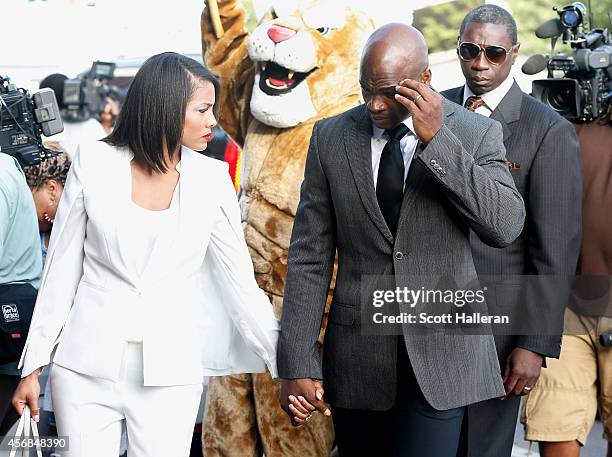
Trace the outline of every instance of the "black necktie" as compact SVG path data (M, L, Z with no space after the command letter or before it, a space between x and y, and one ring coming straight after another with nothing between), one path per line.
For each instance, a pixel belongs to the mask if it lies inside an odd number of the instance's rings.
M404 124L400 125L385 132L389 135L389 139L382 152L378 172L376 191L377 199L382 213L391 232L395 235L403 196L404 176L404 161L400 146L400 139L410 131Z

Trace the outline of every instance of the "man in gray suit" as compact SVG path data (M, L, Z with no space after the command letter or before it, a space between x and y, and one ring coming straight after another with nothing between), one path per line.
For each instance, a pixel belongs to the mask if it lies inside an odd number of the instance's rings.
M498 6L486 4L476 8L466 15L460 29L458 51L462 70L466 80L466 85L442 92L448 99L501 123L509 168L517 188L524 198L527 214L524 230L514 243L503 249L494 249L472 235L471 244L478 275L571 275L575 273L580 244L582 180L578 142L572 125L548 107L522 92L510 73L519 51L516 24L510 13ZM494 335L506 393L504 400L492 399L469 406L465 423L465 443L460 454L476 457L510 457L521 396L528 394L537 381L545 357L559 358L561 335L533 335ZM544 287L537 296L526 294L512 297L512 305L530 308L547 305L550 310L562 317L565 301L569 296L569 285L556 281L559 285L549 293Z
M505 394L492 335L461 335L438 332L417 335L406 325L398 335L372 335L362 330L360 289L364 275L392 275L399 284L407 276L449 274L467 281L477 278L468 239L471 228L487 243L500 247L509 245L521 232L525 215L523 203L506 165L500 124L476 115L445 100L428 86L431 78L425 41L416 28L392 23L373 32L362 53L360 79L366 104L314 125L288 257L288 269L277 362L282 383L281 404L297 426L310 418L312 404L320 413L331 414L322 397L331 404L340 456L376 455L455 456L465 405ZM338 266L335 291L324 342L323 364L316 344L337 251Z

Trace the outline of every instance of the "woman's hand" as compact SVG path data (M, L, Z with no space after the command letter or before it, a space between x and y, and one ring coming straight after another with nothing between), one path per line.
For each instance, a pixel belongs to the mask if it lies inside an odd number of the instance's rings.
M38 401L40 394L40 384L38 378L40 370L39 368L29 375L21 379L16 389L12 399L12 404L20 416L22 414L26 404L28 405L31 411L32 418L37 422L39 421L39 412Z
M323 400L324 391L320 381L309 379L311 378L302 378L300 379L284 379L281 383L280 398L281 408L289 415L292 425L297 427L308 421L314 411L318 411L326 416L331 416L331 411Z

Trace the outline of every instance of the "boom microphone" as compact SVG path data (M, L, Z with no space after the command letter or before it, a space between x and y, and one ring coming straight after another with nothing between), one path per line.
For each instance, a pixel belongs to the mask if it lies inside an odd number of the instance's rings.
M535 35L539 38L546 39L560 36L563 32L563 26L559 19L551 19L541 24L536 30Z
M527 59L521 68L522 72L527 75L533 75L539 73L547 68L548 60L544 55L540 54L534 54Z

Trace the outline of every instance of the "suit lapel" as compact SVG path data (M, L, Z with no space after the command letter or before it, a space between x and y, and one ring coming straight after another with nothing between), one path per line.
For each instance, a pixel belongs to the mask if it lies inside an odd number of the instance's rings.
M393 237L385 221L377 201L373 178L371 144L372 126L364 104L359 109L355 111L354 120L350 128L346 129L344 135L345 151L347 155L349 165L359 193L360 198L368 216L383 235L393 245Z
M461 86L456 88L448 90L443 93L447 99L463 107L464 86Z
M503 140L505 144L512 134L512 130L509 125L519 120L521 108L523 92L515 81L510 89L503 98L491 115L491 118L498 121L502 125L503 131Z
M114 232L114 244L116 244L116 250L113 254L113 263L119 268L123 269L123 276L130 279L133 284L138 284L138 275L135 275L128 260L132 255L132 246L130 242L130 237L126 236L126 224L130 224L132 210L132 185L131 162L134 156L132 152L127 148L119 148L119 160L120 164L114 172L118 183L120 182L122 185L111 186L111 192L116 193L115 198L109 200L121 202L121 207L116 213Z

